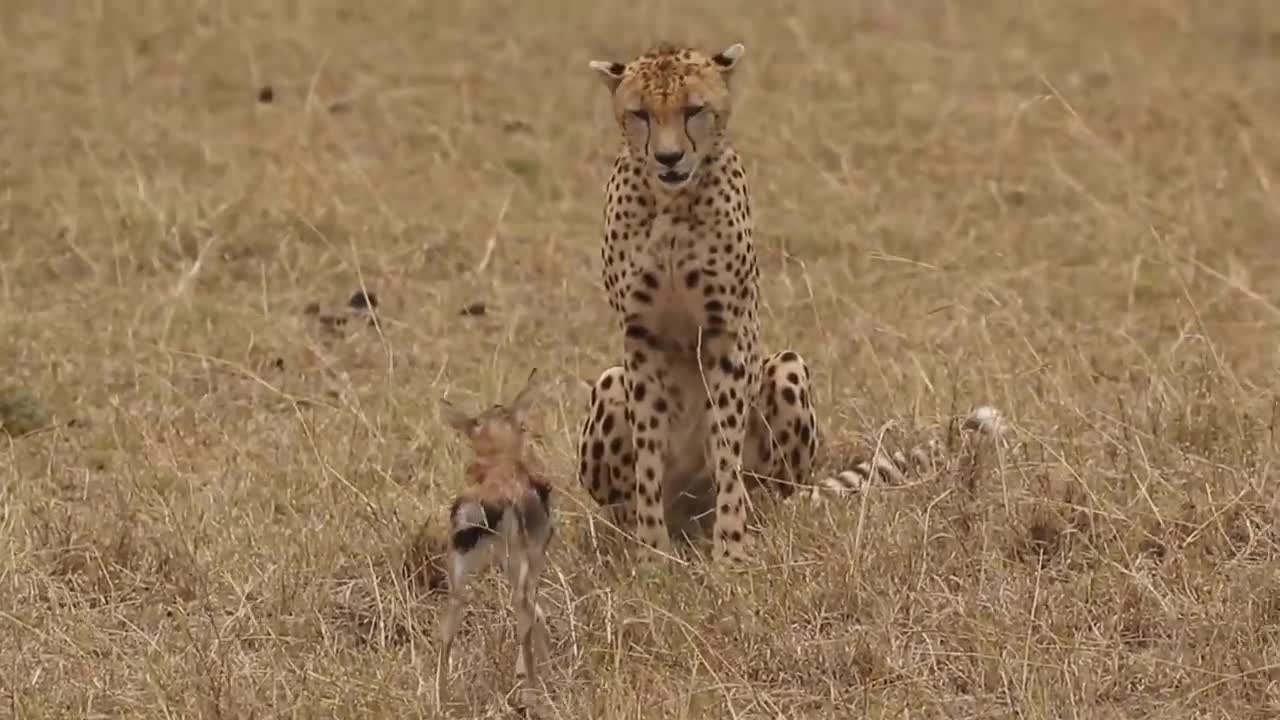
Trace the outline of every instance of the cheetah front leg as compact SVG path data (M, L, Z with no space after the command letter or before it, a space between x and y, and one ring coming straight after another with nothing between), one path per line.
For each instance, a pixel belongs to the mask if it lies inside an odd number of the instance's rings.
M703 376L706 384L709 427L709 453L715 485L716 505L712 548L713 558L735 564L746 560L745 535L747 522L746 491L742 478L743 443L747 424L747 403L753 378L745 352L724 342L704 343L702 360Z
M660 366L662 355L653 333L637 319L629 318L624 342L625 366L626 421L631 430L634 455L634 474L636 486L637 535L642 543L669 556L673 549L664 514L663 487L665 476L665 461L669 444L670 414L675 404L668 390L665 375Z

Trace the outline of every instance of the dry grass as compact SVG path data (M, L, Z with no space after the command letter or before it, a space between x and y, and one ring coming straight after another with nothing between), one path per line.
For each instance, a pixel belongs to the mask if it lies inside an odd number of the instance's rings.
M461 450L435 417L436 396L486 402L519 383L534 365L561 373L563 393L534 418L558 486L561 525L545 595L555 637L546 717L795 717L1262 718L1280 713L1280 562L1275 429L1280 288L1280 16L1267 0L876 1L787 3L453 2L206 2L26 2L0 5L0 382L23 409L0 448L0 701L13 717L428 717L437 599L415 575L459 475ZM623 58L661 36L707 45L747 43L735 131L755 188L769 347L796 347L814 363L831 467L890 419L900 439L975 402L996 403L1019 429L999 467L968 487L950 475L818 515L781 507L760 547L760 569L734 580L679 565L642 580L597 559L586 498L573 484L573 446L585 398L579 386L618 356L597 274L599 210L614 135L589 58ZM499 715L512 661L508 612L475 612L456 655L470 716ZM377 323L333 318L362 283L379 296ZM478 608L506 607L498 578Z

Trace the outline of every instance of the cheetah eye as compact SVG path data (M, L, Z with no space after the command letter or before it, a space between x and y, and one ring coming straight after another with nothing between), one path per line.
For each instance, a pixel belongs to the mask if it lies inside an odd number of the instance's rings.
M633 117L643 122L649 122L649 113L644 110L635 110L630 112Z
M684 114L687 119L692 118L702 113L705 108L705 105L688 106L684 110Z

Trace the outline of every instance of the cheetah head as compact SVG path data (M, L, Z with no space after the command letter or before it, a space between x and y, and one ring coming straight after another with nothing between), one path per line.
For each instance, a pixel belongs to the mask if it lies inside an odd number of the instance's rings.
M710 56L697 50L662 45L628 62L592 61L589 66L602 76L611 93L614 113L630 152L643 159L658 181L656 186L671 192L679 191L693 181L704 159L721 147L730 112L729 77L746 51L740 42Z

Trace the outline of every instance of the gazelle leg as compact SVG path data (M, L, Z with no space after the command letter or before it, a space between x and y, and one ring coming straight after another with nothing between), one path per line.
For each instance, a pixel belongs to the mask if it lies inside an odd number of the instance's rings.
M517 620L517 639L518 651L515 668L515 682L517 694L517 706L524 707L530 702L534 669L534 661L532 647L532 633L536 619L536 613L529 601L530 568L528 554L525 549L512 548L508 554L507 573L512 591L511 601Z
M438 707L447 701L447 683L452 645L464 615L466 589L472 574L483 560L483 546L477 545L467 550L452 548L449 554L449 594L447 606L441 626L441 642L437 658L436 681L436 700Z
M532 608L534 631L538 645L535 663L538 657L545 658L549 650L549 630L546 623L546 617L538 601L541 575L545 566L545 559L544 550L532 549L529 554L529 571L526 584L527 603ZM536 680L535 669L531 669L530 680Z

